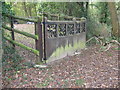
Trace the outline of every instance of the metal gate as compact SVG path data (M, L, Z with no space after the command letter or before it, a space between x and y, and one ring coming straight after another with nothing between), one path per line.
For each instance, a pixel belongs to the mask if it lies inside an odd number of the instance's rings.
M44 38L44 49L43 51L44 59L48 61L49 62L62 58L69 55L72 55L77 51L85 47L86 37L86 20L84 19L85 20L76 21L75 17L73 20L69 21L55 21L47 20L47 18L44 18L43 26Z

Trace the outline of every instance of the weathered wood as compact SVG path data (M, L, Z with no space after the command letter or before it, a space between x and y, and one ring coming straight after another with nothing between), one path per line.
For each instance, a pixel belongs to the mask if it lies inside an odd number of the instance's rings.
M13 40L9 38L5 37L4 36L5 39L18 46L20 46L20 47L30 51L35 54L38 55L39 55L39 51L26 46Z
M53 21L47 20L46 24L57 24L55 23L60 24L64 24L68 23L69 24L73 24L73 21Z
M60 20L60 14L58 14L58 20Z
M35 39L35 46L36 50L40 49L38 47L39 43L38 45L38 41L39 40ZM35 23L35 35L38 35L38 30L37 23Z
M13 29L7 26L3 25L2 26L3 28L9 30L10 31L14 30L14 32L25 35L25 36L30 37L34 39L38 39L38 35L34 35L26 32L17 30L18 29Z
M66 22L66 36L68 36L68 24Z
M76 18L76 20L81 20L81 18L79 18L71 16L64 15L62 16L59 14L54 14L43 12L39 14L43 14L44 16L48 16L49 15L53 17L57 17L61 18L70 19Z
M43 55L45 61L47 59L46 56L46 36L47 38L46 31L46 24L45 24L47 21L47 17L44 17L43 15L43 26L44 38L44 57Z
M43 13L39 13L45 15L46 16L50 15L51 16L58 17L58 14L52 14L45 12L41 12Z
M42 39L42 25L39 18L38 19L38 24L37 22L38 27L37 25L38 29L37 27L38 37L38 43L37 41L38 45L37 48L38 48L40 52L39 51L39 56L40 62L42 62L43 56L43 46L42 42L43 44Z
M77 19L73 18L74 26L74 33L75 35L76 27L76 20Z
M15 16L2 13L2 15L10 18L11 17L15 19L19 19L20 20L33 22L37 22L37 20L30 19L28 18L24 18Z
M15 40L14 31L13 18L12 17L10 18L11 24L11 32L12 40ZM13 47L15 47L15 44L13 44Z

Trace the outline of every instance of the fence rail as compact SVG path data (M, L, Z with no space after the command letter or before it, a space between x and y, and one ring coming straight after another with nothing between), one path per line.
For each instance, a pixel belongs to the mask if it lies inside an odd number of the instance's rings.
M7 30L11 32L11 38L8 37L4 35L4 38L10 42L12 45L13 43L13 47L15 47L15 45L25 49L28 50L33 53L37 56L39 56L39 61L38 59L36 63L43 61L42 60L42 50L41 45L42 41L41 36L42 36L41 31L42 33L41 21L42 19L38 17L37 16L37 20L33 19L23 18L11 15L3 14L2 15L6 17L10 20L10 27L6 26L7 25L2 25L2 28L5 30ZM31 34L27 32L21 31L17 29L14 28L14 20L16 19L25 21L34 22L35 27L34 31L35 29L35 35ZM36 49L31 48L23 44L16 41L15 42L15 38L14 33L16 33L29 37L33 39L35 39L35 47Z
M20 17L15 16L2 13L2 15L3 15L9 18L19 19L20 20L32 22L38 22L38 20L26 18Z
M52 17L57 17L59 21L60 18L68 19L71 19L76 18L76 20L81 20L81 18L70 16L57 14L53 14L45 12L41 12L38 14L43 15L47 17L51 16Z
M34 35L26 32L17 30L18 29L13 29L7 26L3 25L2 26L3 28L7 30L12 31L12 30L17 33L24 35L28 37L30 37L34 39L37 39L38 41L38 35Z
M28 50L37 55L39 55L39 51L26 46L13 40L9 38L4 36L4 38L12 43L25 49Z

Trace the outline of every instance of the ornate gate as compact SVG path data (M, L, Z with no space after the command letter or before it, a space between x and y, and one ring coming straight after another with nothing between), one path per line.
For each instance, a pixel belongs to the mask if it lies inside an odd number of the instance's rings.
M69 21L51 21L46 19L48 18L44 18L43 26L44 34L44 60L45 58L48 62L62 58L68 55L72 55L77 51L85 47L86 37L86 21L85 19L79 20L81 21L76 21L75 17L73 20Z

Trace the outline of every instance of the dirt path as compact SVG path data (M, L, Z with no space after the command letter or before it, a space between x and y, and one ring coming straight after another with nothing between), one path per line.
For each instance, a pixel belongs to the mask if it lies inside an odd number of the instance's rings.
M49 67L45 69L33 68L27 68L19 71L15 74L14 74L12 78L13 78L6 87L19 88L43 88L41 87L47 88L51 88L49 87L56 88L82 88L80 87L87 88L114 88L118 87L118 53L117 46L115 46L111 47L108 51L104 52L100 51L100 47L98 46L92 46L85 50L82 50L81 54L73 56L67 57L58 61L53 62L48 64Z

